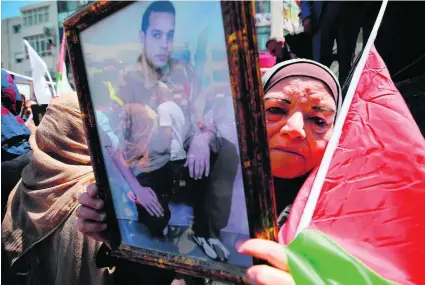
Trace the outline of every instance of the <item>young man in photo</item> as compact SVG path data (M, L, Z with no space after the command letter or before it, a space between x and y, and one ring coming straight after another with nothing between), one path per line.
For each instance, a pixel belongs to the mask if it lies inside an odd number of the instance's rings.
M164 114L177 114L169 109L172 105L174 109L179 108L184 117L184 127L180 126L179 141L175 133L173 146L164 148L163 137L165 128L156 127L150 132L149 143L145 148L133 148L130 153L126 147L130 144L124 143L121 152L113 157L119 170L131 188L133 193L129 194L134 200L138 208L139 216L145 216L144 221L149 220L154 224L156 219L161 229L169 220L168 200L164 205L164 191L156 192L158 188L174 188L176 184L186 186L184 191L191 191L194 202L194 223L192 227L194 232L193 239L211 259L222 261L226 261L229 253L218 238L221 229L214 226L218 218L214 216L214 212L205 210L210 198L210 192L224 191L210 186L209 179L214 159L220 149L221 142L217 135L215 125L213 121L204 116L197 116L196 107L194 103L200 91L200 84L189 63L171 59L173 46L175 23L175 9L172 3L168 1L156 1L149 5L143 15L139 36L142 48L141 54L138 59L137 71L128 72L125 76L118 94L125 104L134 104L143 106L148 110L153 110L163 117L159 118L159 122L164 121ZM157 186L159 179L158 175L151 176L163 169L173 160L174 150L178 149L185 151L185 157L180 157L185 163L180 167L183 171L183 177L178 170L175 177L167 177L167 181L174 181L172 186L163 179L161 187ZM173 95L172 102L165 104L157 96L155 90L163 83ZM140 128L145 128L141 122L131 115L128 119L130 127L138 124ZM131 135L134 129L129 132L124 129L124 134ZM163 234L167 234L168 229L164 227ZM168 131L172 131L173 127L168 125ZM124 136L124 140L128 141L129 137ZM227 221L219 223L226 225ZM232 203L223 203L224 206Z

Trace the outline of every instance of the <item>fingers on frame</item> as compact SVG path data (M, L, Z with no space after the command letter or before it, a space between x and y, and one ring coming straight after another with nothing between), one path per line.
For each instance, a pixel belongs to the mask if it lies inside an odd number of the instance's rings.
M288 268L286 253L283 245L275 242L261 239L250 239L241 243L238 247L238 252L242 254L250 255L267 261L272 265L276 267L281 270L289 271L289 266Z
M101 199L97 199L90 196L89 195L86 191L78 196L78 200L81 205L91 208L99 210L103 209L104 203Z
M80 206L76 211L76 216L81 219L85 219L100 222L104 222L106 219L106 213L101 213L88 207Z
M86 191L90 197L97 198L98 194L99 194L99 190L97 186L97 184L93 183L92 183L88 185L87 184Z
M104 231L107 227L107 223L91 222L90 221L83 219L78 219L77 222L77 227L80 232L84 234L92 233L96 233Z
M286 272L267 265L257 265L252 267L247 270L246 274L249 284L256 285L296 285L291 275Z

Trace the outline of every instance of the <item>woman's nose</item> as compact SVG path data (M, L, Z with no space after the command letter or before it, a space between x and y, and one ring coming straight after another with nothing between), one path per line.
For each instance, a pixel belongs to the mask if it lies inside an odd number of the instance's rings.
M301 112L297 112L290 115L287 120L283 127L282 127L280 131L281 135L285 135L286 136L290 139L305 139L306 135L304 128L304 120L303 115Z

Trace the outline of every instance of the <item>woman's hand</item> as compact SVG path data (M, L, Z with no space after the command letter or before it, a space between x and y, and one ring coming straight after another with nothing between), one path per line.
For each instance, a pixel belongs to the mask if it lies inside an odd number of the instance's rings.
M107 238L107 233L106 214L103 208L105 203L98 197L99 191L96 184L92 183L86 187L86 191L82 193L78 196L78 200L81 205L77 208L76 213L77 218L78 216L77 224L78 230L85 235L90 237L98 241L104 242L109 248L110 246L109 240Z
M258 265L250 267L247 271L246 274L249 284L256 285L295 285L295 283L289 272L285 250L283 245L271 241L259 239L251 239L237 244L236 247L239 253L251 256L265 260L273 266L263 265Z

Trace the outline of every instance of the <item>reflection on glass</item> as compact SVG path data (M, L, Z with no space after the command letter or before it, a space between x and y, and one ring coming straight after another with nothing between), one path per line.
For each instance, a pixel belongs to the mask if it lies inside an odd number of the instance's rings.
M104 152L104 156L123 242L133 246L169 252L203 260L226 262L242 267L252 264L251 258L237 254L234 245L238 240L249 237L248 224L239 156L238 141L235 120L220 3L216 2L136 2L80 33L91 93L96 111L96 120Z

